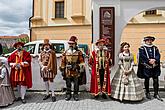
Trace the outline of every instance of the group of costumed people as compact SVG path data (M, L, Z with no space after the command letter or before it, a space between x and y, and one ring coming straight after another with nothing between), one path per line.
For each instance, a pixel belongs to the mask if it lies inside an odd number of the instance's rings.
M139 48L138 57L138 68L137 75L134 69L134 57L130 50L130 44L126 42L121 43L120 47L120 51L118 55L119 60L118 63L118 67L111 82L110 78L112 64L111 54L109 50L108 43L109 39L99 39L95 44L96 46L91 55L88 63L92 70L91 75L91 79L90 92L95 99L98 99L100 96L105 99L109 97L121 101L139 101L143 100L144 96L144 92L142 84L139 78L145 79L144 84L145 88L145 92L146 98L151 99L149 88L149 79L152 78L153 80L154 94L154 98L163 101L158 93L159 89L159 77L161 72L160 69L160 54L158 48L152 42L156 39L152 36L148 36L143 38L144 44ZM26 103L25 96L27 89L32 87L32 81L31 58L30 53L23 49L24 43L18 42L13 45L17 50L9 56L7 61L3 59L0 59L0 106L7 106L11 104L15 101L22 101L22 103ZM75 101L79 101L79 86L86 83L85 63L85 59L81 50L79 50L77 43L78 40L76 36L71 36L68 42L69 48L63 52L61 60L61 64L59 68L64 79L66 83L66 94L65 99L66 101L71 100L72 96ZM45 39L42 46L40 56L39 54L40 75L42 78L45 85L46 93L42 100L46 100L51 97L52 102L56 101L54 80L57 74L57 60L55 51L48 39ZM16 87L19 94L20 95L16 98L12 89ZM7 67L8 63L11 68L11 72L10 75ZM72 93L72 82L74 87L73 94ZM49 90L51 90L51 95L49 94Z

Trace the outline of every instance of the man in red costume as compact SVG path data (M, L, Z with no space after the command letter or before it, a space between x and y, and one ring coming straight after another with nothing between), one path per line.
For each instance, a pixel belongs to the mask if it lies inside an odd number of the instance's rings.
M110 81L110 65L111 63L110 54L108 50L104 45L105 45L105 40L103 39L99 39L96 43L96 47L94 51L93 51L90 60L89 58L89 63L92 68L91 80L91 84L90 91L95 97L95 98L99 98L98 97L100 93L105 100L107 98L106 93L109 96L111 92Z
M26 103L26 100L24 98L26 91L27 88L31 88L32 86L32 81L31 64L31 58L30 53L25 51L26 50L23 50L24 43L20 42L18 42L14 44L14 46L17 50L9 56L8 61L11 67L11 70L10 79L12 87L17 87L18 92L20 96L20 97L17 98L17 100L21 100L23 102L21 103Z

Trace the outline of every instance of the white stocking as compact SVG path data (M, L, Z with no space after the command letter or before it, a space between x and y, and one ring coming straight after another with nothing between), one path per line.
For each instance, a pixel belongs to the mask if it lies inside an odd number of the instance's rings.
M52 94L52 96L55 96L54 91L54 82L50 82L50 87Z
M24 99L24 97L26 93L26 86L22 86L21 84L21 99Z
M46 94L49 95L49 83L50 82L46 81L45 82Z

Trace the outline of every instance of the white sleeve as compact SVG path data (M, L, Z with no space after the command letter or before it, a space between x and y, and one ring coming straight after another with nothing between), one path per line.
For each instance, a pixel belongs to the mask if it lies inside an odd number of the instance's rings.
M3 78L5 77L6 73L7 73L6 68L2 68L0 77Z
M129 70L130 72L132 70L135 63L134 62L134 57L132 53L131 55L132 57L131 66Z
M13 66L17 63L11 63L8 65Z
M121 53L120 52L119 57L118 65L122 65L123 64L122 59L123 61L123 54Z
M23 63L28 65L29 63L25 61Z
M38 60L39 60L39 64L42 69L43 65L41 61L41 55L40 53Z

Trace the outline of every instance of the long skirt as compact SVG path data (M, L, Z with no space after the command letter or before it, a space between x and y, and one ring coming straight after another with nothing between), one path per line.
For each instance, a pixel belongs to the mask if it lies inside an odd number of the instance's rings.
M5 106L9 106L7 105L13 104L13 103L15 99L14 93L11 87L9 86L1 86L0 89L0 107Z
M125 80L123 76L122 70L118 69L113 79L112 80L111 87L112 85L111 97L115 99L118 99L122 101L122 100L133 101L139 101L143 99L144 95L144 91L142 85L142 84L138 78L137 77L133 69L130 74L129 74L127 79L128 81L127 85L125 82L124 84L124 80Z

